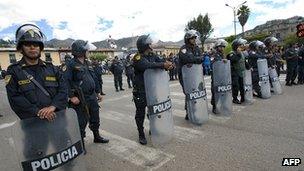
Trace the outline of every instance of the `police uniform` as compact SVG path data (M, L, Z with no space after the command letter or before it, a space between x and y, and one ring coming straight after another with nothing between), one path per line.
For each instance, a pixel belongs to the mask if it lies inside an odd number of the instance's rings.
M294 82L297 76L298 59L298 51L294 48L293 47L286 50L288 51L285 52L285 56L287 63L287 72L286 81L286 85L297 84Z
M102 68L98 63L94 64L94 62L92 66L94 70L94 74L95 73L100 89L100 93L104 95L102 88L103 81L102 76Z
M202 62L202 54L200 48L197 46L192 47L186 44L181 47L179 53L179 66L180 64L179 71L179 81L182 87L183 87L182 67L185 65L190 64L201 64Z
M302 57L298 59L298 84L303 84L304 82L304 48L303 45L299 52L299 57Z
M259 59L263 59L265 58L263 54L260 52L253 51L249 51L249 53L248 62L250 66L252 69L252 84L253 88L257 94L258 97L261 97L261 90L259 84L259 77L257 61Z
M122 62L117 60L118 59L115 59L112 64L110 68L110 69L114 76L114 84L116 91L119 91L118 87L119 88L121 89L119 90L125 90L122 87L122 75L124 67L123 66Z
M37 115L39 110L45 107L51 106L55 106L57 112L66 108L67 100L67 88L62 74L57 67L54 66L50 63L39 60L38 65L28 65L23 57L20 61L15 64L9 66L7 71L7 75L5 79L8 99L11 106L14 111L20 119L24 119L34 117L38 117ZM30 80L28 79L23 70L32 76L49 94L48 96Z
M89 127L93 132L98 132L100 124L99 111L99 107L97 99L97 93L100 93L100 87L92 66L87 59L83 64L78 59L74 57L67 65L66 78L68 85L68 94L69 98L76 96L75 88L80 86L83 92L86 103L89 109ZM85 129L88 121L86 117L87 114L83 110L80 105L71 105L76 110L78 118L81 134L82 137L85 137Z
M156 68L164 69L164 64L165 60L160 58L160 57L153 53L151 53L147 55L140 55L138 54L134 56L133 61L135 77L134 77L133 98L135 104L136 110L135 120L139 134L139 136L144 136L144 129L143 125L145 116L145 109L147 105L146 98L145 88L144 79L144 73L146 69L158 69Z
M54 106L56 107L55 112L56 112L66 109L67 99L67 88L62 74L59 70L59 68L54 66L50 63L39 60L37 65L28 65L23 57L20 61L8 67L8 74L5 79L8 99L12 109L20 119L38 118L38 111L45 107ZM60 147L64 146L61 141L56 140L49 137L48 136L38 137L41 143L35 145L39 145L39 149L42 154L39 154L30 147L33 146L33 139L37 139L37 135L33 131L33 129L28 129L23 127L24 122L20 124L23 130L24 138L23 155L27 158L46 156L47 148L51 142L56 150L61 150ZM60 127L61 135L69 137L68 132L65 127L67 121L63 120L56 126ZM47 94L30 80L24 72L25 71L29 75L31 75L44 89L49 94Z
M134 83L134 69L133 64L132 62L128 60L126 63L125 72L127 77L127 81L129 88L132 88L132 86ZM132 85L131 83L132 81Z
M231 69L232 87L232 92L233 100L237 100L238 92L240 91L241 98L241 102L245 101L244 100L244 93L243 76L243 72L245 69L245 59L243 54L242 53L238 53L233 51L229 55L228 53L227 59L231 61Z

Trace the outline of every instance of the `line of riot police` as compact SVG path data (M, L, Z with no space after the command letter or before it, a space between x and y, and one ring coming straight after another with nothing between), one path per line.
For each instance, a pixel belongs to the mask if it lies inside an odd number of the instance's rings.
M30 118L52 121L56 120L56 113L66 109L67 104L76 111L82 142L85 137L85 129L88 122L93 134L95 143L109 143L108 139L101 137L99 133L100 121L98 100L102 100L100 85L101 87L101 75L96 67L96 63L88 61L88 51L95 47L87 41L81 40L74 41L71 46L74 57L61 66L62 73L54 66L41 60L40 56L44 46L43 40L44 36L39 27L32 24L24 24L16 31L17 48L23 55L22 60L10 66L5 79L8 98L12 109L21 120ZM274 47L277 41L275 37L268 37L264 42L254 41L250 43L248 53L246 49L246 40L239 38L232 42L232 51L225 57L224 52L227 42L221 39L216 42L214 47L216 51L212 65L212 96L211 103L215 114L232 115L232 102L238 104L243 102L252 103L252 96L255 95L262 98L271 98L271 88L275 94L281 94L282 90L275 67ZM141 35L136 42L138 52L132 59L129 64L134 67L133 98L136 110L135 117L139 138L139 143L143 145L147 144L143 125L147 106L152 143L156 145L167 143L172 139L174 130L171 99L170 95L168 70L171 70L174 66L173 62L167 61L153 52L153 38L149 35ZM184 37L184 44L180 49L178 56L178 71L179 79L185 98L185 119L196 125L200 125L209 120L206 90L202 66L202 52L198 45L199 33L194 30L188 30ZM287 60L293 60L293 51L288 51ZM293 79L293 75L288 75L287 82ZM288 73L295 72L291 69ZM237 99L240 93L241 99Z

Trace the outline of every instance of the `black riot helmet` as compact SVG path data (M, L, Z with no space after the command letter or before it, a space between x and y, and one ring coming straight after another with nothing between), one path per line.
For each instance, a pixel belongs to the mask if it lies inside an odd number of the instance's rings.
M239 39L236 39L233 41L231 47L232 45L232 50L235 51L236 51L238 47L246 44L247 42L247 40L241 38L237 38Z
M249 49L251 50L255 50L253 51L257 50L257 41L255 40L249 43Z
M264 43L266 46L267 47L269 47L279 41L278 40L278 39L272 36L273 37L269 37L265 38Z
M148 48L152 49L151 46L153 42L153 41L149 34L147 35L142 35L138 37L140 38L138 38L136 43L137 47L139 53L143 53L148 49L150 49Z
M72 54L75 58L76 55L76 57L80 56L84 56L86 52L87 51L96 49L96 46L95 46L87 41L81 40L76 40L72 43L71 48Z
M43 33L42 33L40 29L37 25L30 23L26 23L28 24L24 24L19 27L16 32L15 35L17 45L16 48L18 50L20 50L22 44L26 42L34 42L39 44L40 48L40 50L43 50L44 48L44 43L45 37Z
M199 37L199 33L195 30L191 29L193 30L189 30L185 33L184 38L184 43L187 44L188 44L189 39L193 38L197 39Z

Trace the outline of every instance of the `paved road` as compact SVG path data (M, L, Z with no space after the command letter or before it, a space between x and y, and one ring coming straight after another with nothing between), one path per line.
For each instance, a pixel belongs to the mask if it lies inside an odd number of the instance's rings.
M174 81L170 82L170 87L173 104L173 111L175 128L174 139L171 143L161 147L153 147L149 137L147 146L143 146L137 143L137 132L134 119L135 109L132 99L131 88L121 92L115 92L113 82L112 76L104 76L104 87L106 95L101 103L100 113L102 134L110 139L110 143L105 145L97 145L92 142L92 134L88 129L86 141L88 154L84 158L88 170L198 170L300 170L304 170L304 161L300 166L289 168L281 166L283 158L301 157L304 160L304 95L303 97L304 86L283 87L284 95L274 96L268 100L255 99L253 105L246 106L242 105L233 105L233 115L230 117L217 116L210 114L210 120L205 124L201 126L195 126L184 120L185 112L183 109L184 105L184 96L178 81ZM0 95L1 93L0 113L4 115L0 120L0 127L1 143L10 146L13 141L8 131L10 127L16 119L14 115L9 113L3 82L1 82ZM0 170L10 168L5 162L12 158L11 151L5 150L2 144L0 151ZM208 99L211 99L210 84L210 77L205 77ZM148 133L149 122L145 120L145 131ZM285 75L282 75L280 79L284 85ZM124 77L124 88L127 85Z

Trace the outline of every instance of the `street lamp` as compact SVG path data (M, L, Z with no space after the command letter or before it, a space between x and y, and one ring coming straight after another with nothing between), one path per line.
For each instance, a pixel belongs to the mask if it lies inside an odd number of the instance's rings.
M236 38L236 11L239 7L247 2L248 1L244 1L244 2L240 4L235 7L233 7L229 5L226 3L225 6L232 8L233 12L234 22L234 34Z

